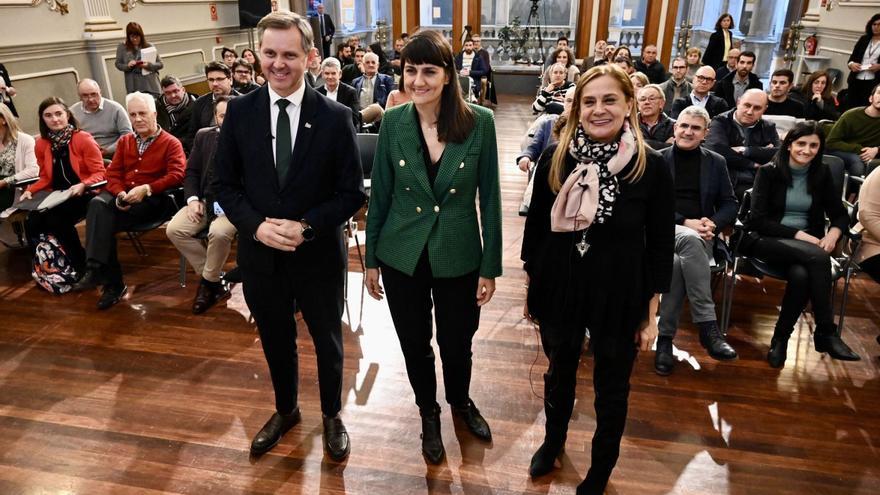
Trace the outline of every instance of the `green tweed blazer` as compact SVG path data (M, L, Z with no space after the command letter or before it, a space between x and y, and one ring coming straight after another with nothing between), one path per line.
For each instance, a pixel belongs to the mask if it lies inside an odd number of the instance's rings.
M366 233L366 267L377 268L380 262L411 276L426 245L433 276L440 278L458 277L478 269L480 277L495 278L501 275L501 214L499 176L494 118L491 111L471 104L475 117L475 127L463 143L447 143L433 188L429 181L418 134L418 119L414 104L408 103L391 109L384 114L371 176L372 182ZM479 219L475 201L479 192Z

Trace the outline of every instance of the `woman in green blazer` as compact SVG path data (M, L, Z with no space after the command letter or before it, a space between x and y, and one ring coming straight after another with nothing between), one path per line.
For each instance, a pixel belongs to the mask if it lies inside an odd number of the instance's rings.
M424 31L412 37L401 54L406 91L413 101L389 110L384 115L372 172L372 189L367 223L366 284L371 296L379 301L385 292L379 282L380 272L387 291L389 307L405 359L408 375L422 419L422 452L428 463L440 464L445 454L440 431L440 408L436 400L437 385L431 340L433 332L431 314L434 307L447 401L455 414L477 438L491 442L491 430L469 396L472 360L471 343L479 324L480 307L490 301L495 289L494 279L501 275L501 213L496 140L493 116L487 109L467 104L461 95L450 44L435 31ZM479 193L479 213L475 205Z

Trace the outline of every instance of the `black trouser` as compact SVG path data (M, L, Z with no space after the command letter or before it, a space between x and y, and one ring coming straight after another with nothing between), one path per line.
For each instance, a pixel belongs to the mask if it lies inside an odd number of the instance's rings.
M833 317L831 305L831 290L832 286L830 256L821 248L808 242L798 240L769 237L762 237L757 240L752 248L752 255L765 262L786 268L786 289L782 300L779 318L776 324L777 336L786 336L790 334L800 315L806 307L807 302L811 303L816 323L816 334L825 334L833 331Z
M880 283L880 255L876 255L862 261L859 265L862 271L872 277L876 282Z
M133 226L161 218L169 213L170 199L164 194L159 194L147 197L141 202L133 205L126 211L120 210L116 207L115 196L105 190L89 202L86 219L87 235L86 251L88 260L100 263L105 270L104 274L108 280L108 285L119 286L123 284L122 271L117 255L117 245L115 233L121 231L125 231Z
M594 347L594 361L593 379L595 396L596 428L592 441L591 465L585 484L592 489L586 493L602 493L618 458L620 445L626 422L628 406L629 382L637 351L635 344L620 345L615 355L609 355L598 346ZM578 368L582 352L585 329L568 330L544 324L540 328L542 346L549 361L548 371L544 374L545 413L547 420L545 430L549 441L564 441L573 409Z
M268 365L275 393L276 411L282 414L290 414L298 404L298 367L296 307L301 309L315 347L322 414L329 417L335 417L341 409L343 350L341 319L343 311L343 272L334 267L324 270L311 267L308 272L294 269L294 263L290 256L275 252L275 271L270 274L259 273L242 266L243 294L257 324L265 357Z
M871 94L872 89L880 80L880 79L876 79L866 80L853 79L848 85L848 89L847 106L849 109L862 106L867 106L869 102L868 100Z
M436 305L435 314L437 330L437 341L440 353L447 402L455 407L468 403L472 364L472 339L479 326L480 308L476 303L476 292L479 276L478 271L454 278L433 277L426 250L419 260L413 277L382 264L382 275L392 318L403 351L408 377L415 395L416 403L422 412L431 412L437 409L435 363L431 342L433 331L431 308Z
M32 211L27 218L26 229L30 238L32 245L36 245L40 234L51 234L58 240L68 256L73 267L78 271L85 265L86 257L86 252L82 245L75 225L86 216L87 209L92 196L87 194L79 197L70 198L65 202L51 209L42 212Z

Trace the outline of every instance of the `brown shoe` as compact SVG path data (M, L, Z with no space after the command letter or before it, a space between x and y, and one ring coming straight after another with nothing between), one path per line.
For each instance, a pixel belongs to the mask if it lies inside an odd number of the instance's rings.
M203 313L217 302L229 294L229 289L227 285L221 282L212 283L203 279L199 285L196 296L193 303L192 310L193 314L199 314Z

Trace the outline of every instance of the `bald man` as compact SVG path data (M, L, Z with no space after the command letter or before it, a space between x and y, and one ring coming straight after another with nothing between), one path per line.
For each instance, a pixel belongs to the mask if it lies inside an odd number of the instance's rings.
M722 155L726 160L737 198L741 200L744 192L751 187L758 167L770 162L778 150L780 143L775 124L763 119L768 103L768 95L762 89L747 89L738 101L736 107L713 118L706 144L709 149Z
M93 79L82 79L77 86L77 90L80 101L74 104L70 109L81 128L93 136L101 148L102 153L105 158L112 158L116 148L116 144L120 137L133 132L129 118L125 109L119 104L111 100L107 100L102 97L100 86Z

